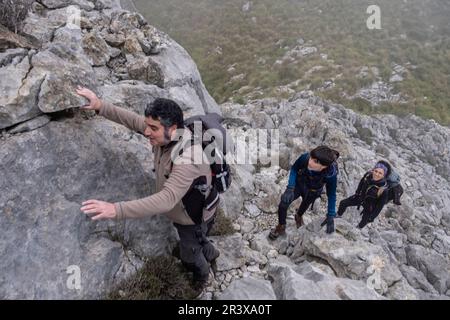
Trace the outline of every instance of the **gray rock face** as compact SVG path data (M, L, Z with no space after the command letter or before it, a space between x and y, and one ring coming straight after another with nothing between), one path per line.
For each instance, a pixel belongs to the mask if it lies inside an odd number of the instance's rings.
M37 129L44 126L50 122L52 120L47 115L43 115L32 119L20 124L14 127L10 130L9 129L8 133L12 134L30 131Z
M254 194L255 189L253 180L252 171L248 170L243 166L237 165L232 167L232 172L233 182L229 190L221 196L222 206L226 215L233 220L240 216L243 209L244 201L244 197L249 196Z
M102 66L106 64L110 59L111 54L110 52L110 48L106 42L97 32L92 32L87 34L83 37L82 44L83 49L86 54L90 59L91 65L96 66Z
M220 300L275 300L276 298L275 294L270 282L266 280L263 280L251 277L243 278L242 279L233 281L230 285L217 299Z
M301 238L294 250L301 250L304 254L326 260L339 277L346 277L359 280L373 281L376 289L381 293L385 293L389 286L400 280L402 276L396 265L391 263L389 257L383 249L366 241L353 240L337 234L333 234L330 236L325 236L324 231L319 232L310 225L301 231ZM346 222L338 221L342 224Z
M70 5L75 5L85 10L91 10L94 8L94 4L90 1L84 0L42 0L41 2L48 8L52 9L56 9L66 7Z
M401 265L400 269L402 273L408 282L413 288L427 292L432 293L437 293L437 292L432 285L428 282L423 273L419 271L413 267L406 265Z
M450 267L447 260L440 255L430 250L418 245L411 245L406 248L407 257L409 265L410 265L423 272L427 279L440 294L445 294L450 286Z
M163 216L123 222L93 222L80 211L81 202L88 199L98 199L111 202L141 198L153 193L152 154L147 139L107 120L76 109L87 102L74 93L78 85L89 87L104 99L142 114L147 104L158 97L171 98L178 102L186 114L220 111L204 87L196 67L186 51L146 22L140 14L122 11L117 0L44 0L35 5L24 23L24 32L38 39L43 45L38 50L18 49L0 50L0 149L0 188L0 251L4 257L0 263L0 297L6 299L74 299L99 298L121 280L135 273L143 264L142 258L169 254L176 239L176 232L169 220ZM72 276L80 272L80 289L72 286L78 283ZM139 70L136 62L147 61L146 68ZM70 5L76 5L80 10L75 12Z
M242 236L237 233L233 235L225 237L217 237L219 236L210 237L214 244L220 251L220 256L215 260L216 267L216 271L225 271L234 269L238 269L244 265Z
M246 262L251 265L266 265L268 261L268 260L265 255L258 251L245 247L243 251L243 255Z
M299 300L377 300L383 298L373 290L368 288L366 282L334 277L326 274L320 270L305 262L299 266L288 265L284 263L274 262L269 265L269 275L274 279L273 286L278 299Z
M158 64L165 76L164 83L164 87L169 89L172 95L176 97L184 96L185 92L194 94L195 93L198 97L200 104L192 106L192 114L207 113L216 112L221 113L221 112L218 106L207 91L202 82L197 68L188 54L180 45L172 41L171 46L165 50L162 50L160 54L152 56L152 60Z
M220 112L218 106L205 89L196 66L186 51L171 39L148 24L140 14L121 10L116 1L99 1L93 2L82 0L47 0L42 2L47 8L34 9L24 22L24 33L37 38L43 44L39 52L32 51L23 51L16 53L16 49L2 54L0 68L0 86L5 91L0 100L0 129L6 128L40 115L78 107L84 104L83 100L74 93L74 89L79 85L85 86L97 92L103 91L102 85L112 85L122 81L132 80L137 84L153 85L164 89L164 96L173 99L181 104L187 116L209 112ZM111 72L97 74L94 69L106 66ZM78 5L77 13L70 5Z
M114 201L143 197L152 192L152 177L148 174L151 156L146 140L133 135L126 129L102 119L81 122L73 119L57 122L51 122L42 128L25 133L0 142L2 151L0 170L4 178L0 182L1 189L6 191L0 195L2 205L0 251L4 253L0 266L1 273L0 293L3 298L47 299L56 298L97 298L119 279L119 269L126 264L138 266L138 261L128 257L124 247L136 248L135 253L150 255L167 254L175 237L172 225L163 217L149 218L139 222L127 221L125 225L105 222L94 223L80 211L81 202L91 198ZM73 265L79 266L81 274L81 290L71 290L66 285L66 269Z
M164 83L164 76L160 69L158 65L154 63L151 59L147 58L145 59L139 59L132 61L127 65L128 73L131 79L140 80L148 84L153 84L157 86L162 88Z
M78 52L74 51L62 44L57 43L51 46L49 50L38 53L32 60L33 68L30 74L30 81L43 77L43 81L40 87L38 98L38 106L41 111L45 113L50 113L63 110L70 108L83 106L86 102L83 98L77 95L73 90L78 85L89 87L95 89L97 88L96 77L90 64Z
M4 128L11 125L21 122L40 115L41 113L36 104L37 97L43 77L34 79L33 85L23 81L27 76L30 70L30 58L26 55L13 58L10 63L0 68L0 83L2 90L2 94L0 97L0 128Z
M389 289L386 295L387 298L393 300L415 300L422 299L421 295L420 294L417 290L413 289L405 279L401 279L400 281L392 285Z

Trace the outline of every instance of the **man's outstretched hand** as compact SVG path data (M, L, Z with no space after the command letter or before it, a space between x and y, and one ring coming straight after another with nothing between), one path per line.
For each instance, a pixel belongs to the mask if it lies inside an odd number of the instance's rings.
M90 216L92 220L107 219L114 219L117 215L114 204L102 201L96 200L87 200L82 203L83 207L81 207L81 211Z
M93 110L98 111L101 109L102 105L102 101L97 96L94 92L87 88L78 86L77 90L76 91L77 94L84 97L89 100L89 104L81 107L83 109Z

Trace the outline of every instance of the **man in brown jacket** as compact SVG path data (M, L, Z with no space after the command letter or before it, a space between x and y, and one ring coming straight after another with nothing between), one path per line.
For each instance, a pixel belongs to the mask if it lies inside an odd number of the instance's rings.
M187 269L193 272L194 284L195 288L203 288L208 279L210 263L219 256L219 252L206 237L213 220L217 204L208 210L203 205L199 206L208 195L212 194L210 165L205 156L201 145L191 143L192 133L183 127L183 114L181 108L172 100L159 98L147 105L144 117L101 100L90 89L78 87L77 93L90 101L83 109L95 110L99 115L123 125L148 137L154 154L154 169L156 176L156 193L142 199L112 203L92 199L83 202L81 210L94 220L103 219L117 219L146 217L158 214L164 214L174 223L180 238L180 259Z

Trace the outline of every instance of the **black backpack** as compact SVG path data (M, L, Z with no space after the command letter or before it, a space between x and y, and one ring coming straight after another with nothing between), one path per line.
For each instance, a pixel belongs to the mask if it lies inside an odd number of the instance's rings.
M400 183L400 177L397 172L396 172L392 169L391 173L390 174L387 178L386 180L388 185L388 202L392 200L394 204L399 205L401 205L400 200L401 197L404 192L404 190Z
M193 133L192 141L188 142L192 145L201 141L203 150L210 151L210 156L220 161L211 161L210 165L212 178L211 185L211 189L207 184L207 180L205 176L198 177L193 182L189 190L182 199L183 206L190 217L197 225L203 223L203 209L210 210L217 206L220 200L219 194L224 192L229 189L232 180L230 167L225 160L227 141L226 130L221 124L223 118L214 112L206 115L196 116L186 119L184 123L185 127ZM203 139L206 131L215 128L217 136L211 136L211 139ZM223 138L222 143L215 137L220 136ZM201 128L201 131L197 132L196 128Z
M184 124L193 134L194 141L202 141L202 146L203 150L211 151L210 154L214 159L219 159L219 161L212 161L210 165L212 177L212 186L220 193L222 193L229 189L232 181L230 167L226 162L225 158L229 140L227 136L226 130L220 123L224 120L218 113L209 113L209 114L191 117L185 120ZM205 132L212 129L217 134L221 136L222 140L217 140L217 136L206 136ZM196 132L196 127L201 128L201 132Z

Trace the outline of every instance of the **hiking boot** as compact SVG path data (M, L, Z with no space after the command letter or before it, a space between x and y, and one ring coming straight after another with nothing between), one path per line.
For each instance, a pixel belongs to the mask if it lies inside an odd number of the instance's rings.
M203 292L206 287L207 287L208 281L204 280L194 280L192 286L192 288L196 297L199 297Z
M303 219L302 216L295 214L295 220L297 228L299 228L304 225Z
M278 224L275 228L271 230L269 234L269 238L273 240L277 239L279 236L284 235L285 235L285 225Z

